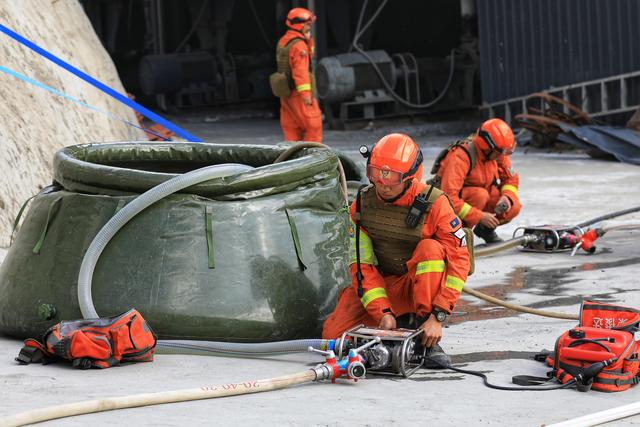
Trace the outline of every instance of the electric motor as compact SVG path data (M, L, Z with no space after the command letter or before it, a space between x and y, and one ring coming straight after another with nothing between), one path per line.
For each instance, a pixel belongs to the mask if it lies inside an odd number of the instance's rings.
M377 74L369 61L359 53L347 53L323 58L319 61L316 71L317 90L319 98L327 102L342 102L353 98L357 92L368 90L380 89L384 87ZM392 59L384 50L377 50L367 52L384 76L386 81L393 87L395 86L396 72Z

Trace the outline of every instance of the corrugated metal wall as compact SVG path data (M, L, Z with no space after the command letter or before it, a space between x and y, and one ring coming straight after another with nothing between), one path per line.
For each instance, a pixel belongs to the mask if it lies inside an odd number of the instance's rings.
M486 104L524 95L553 86L558 86L640 70L640 0L477 0L481 63L482 98Z

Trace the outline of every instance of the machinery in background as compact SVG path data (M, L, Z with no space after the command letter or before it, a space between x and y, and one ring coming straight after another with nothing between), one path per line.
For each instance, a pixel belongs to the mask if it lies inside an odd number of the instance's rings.
M368 121L394 116L472 108L479 104L479 56L475 12L472 0L442 1L426 4L408 4L398 1L369 2L351 1L314 2L311 6L318 16L315 29L317 57L322 58L316 65L319 95L329 127L342 128L355 121ZM290 0L275 0L268 2L248 0L144 0L137 2L123 0L81 0L86 12L104 46L113 59L125 87L145 102L155 103L162 110L222 105L256 101L276 104L268 86L268 76L275 68L274 45L283 32L286 13L295 3ZM386 33L390 23L407 14L430 17L408 23L407 31ZM431 103L436 98L433 108L414 108L407 104ZM414 43L418 36L426 38L426 43ZM448 58L445 52L454 46L458 46ZM392 53L393 48L405 53ZM379 76L376 66L383 70ZM429 26L424 28L414 22Z
M147 0L132 2L122 0L104 1L83 0L84 8L104 46L114 60L123 83L128 91L157 105L162 110L222 105L251 101L273 101L268 84L268 76L275 66L273 51L273 34L267 34L263 23L265 11L272 13L273 6L262 2L229 0ZM258 41L241 44L234 38L234 11L247 19L242 24L244 39ZM277 9L274 14L282 13Z
M367 54L379 69L390 86L407 101L416 104L435 98L438 94L444 92L442 100L429 111L441 111L470 108L477 104L477 96L474 92L478 76L479 56L468 50L456 49L453 54L456 58L416 58L412 53L401 53L390 55L384 50L367 51ZM316 72L318 96L324 105L324 113L331 127L345 127L349 122L361 120L371 120L393 116L418 114L421 110L405 106L394 98L385 87L368 58L358 52L353 52L323 58L319 61Z
M142 57L139 67L139 82L142 92L146 95L163 96L168 103L180 109L195 107L235 103L248 100L267 99L271 97L267 77L272 70L270 55L243 55L235 56L228 53L219 55L204 51L197 52L151 55Z

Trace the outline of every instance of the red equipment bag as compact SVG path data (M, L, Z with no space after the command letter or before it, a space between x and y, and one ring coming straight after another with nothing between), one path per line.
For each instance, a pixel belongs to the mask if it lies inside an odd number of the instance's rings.
M623 330L633 332L638 330L640 323L640 311L632 308L623 307L605 303L590 301L583 301L580 312L580 321L579 326L584 326L617 330Z
M640 381L638 353L640 342L635 341L634 332L636 332L640 323L640 311L634 309L598 302L584 301L581 308L579 325L561 335L556 342L554 352L546 357L546 363L554 369L549 373L564 384L581 374L594 363L603 362L608 363L589 383L577 388L582 391L591 389L608 392L625 391Z
M132 309L122 314L107 318L86 319L60 322L47 330L40 341L33 339L27 339L16 360L22 364L43 362L48 363L55 357L72 360L72 366L82 369L95 368L108 368L124 362L141 362L152 361L157 340L156 336L142 316L137 310Z

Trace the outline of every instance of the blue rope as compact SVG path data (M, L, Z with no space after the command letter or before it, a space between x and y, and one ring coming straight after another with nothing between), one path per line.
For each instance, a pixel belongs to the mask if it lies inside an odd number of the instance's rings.
M192 135L181 128L121 94L66 62L47 51L3 25L0 23L0 31L63 68L87 82L148 118L172 131L179 136L191 142L203 142L203 140Z
M77 104L90 109L106 115L112 119L120 121L126 124L152 134L167 141L172 140L150 130L118 117L107 111L102 110L73 97L48 86L8 68L0 65L0 71L10 75L47 91L56 95L64 98Z

